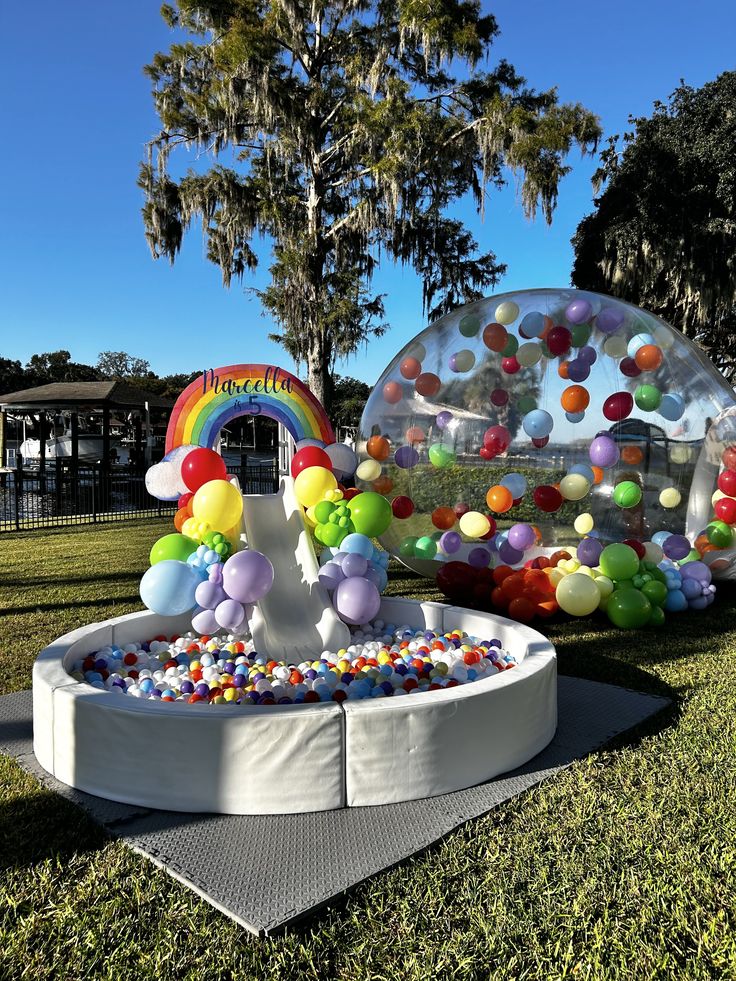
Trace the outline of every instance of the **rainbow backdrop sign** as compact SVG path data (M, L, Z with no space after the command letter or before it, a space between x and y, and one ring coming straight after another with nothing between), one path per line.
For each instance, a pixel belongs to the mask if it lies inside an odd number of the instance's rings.
M318 439L327 444L335 442L333 430L321 404L304 383L291 373L279 367L255 364L240 364L206 370L181 393L172 411L166 435L166 453L181 445L213 446L222 427L234 418L244 415L264 415L281 422L297 442L306 438Z

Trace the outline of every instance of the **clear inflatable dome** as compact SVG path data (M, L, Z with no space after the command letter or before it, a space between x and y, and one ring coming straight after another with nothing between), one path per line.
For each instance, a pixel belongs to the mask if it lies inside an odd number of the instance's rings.
M357 486L381 493L392 502L394 521L380 540L386 549L423 574L434 575L439 563L454 560L487 563L489 550L511 565L545 550L580 544L583 535L604 543L652 540L658 532L685 535L694 543L714 516L714 504L725 495L718 485L720 472L730 470L729 449L736 441L736 403L732 389L700 349L660 318L611 297L568 289L540 289L500 294L457 309L425 329L390 361L369 398L361 422Z

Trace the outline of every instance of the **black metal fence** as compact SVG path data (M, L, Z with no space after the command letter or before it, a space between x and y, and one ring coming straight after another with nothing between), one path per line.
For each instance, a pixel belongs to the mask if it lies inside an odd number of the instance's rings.
M162 502L151 496L145 488L145 470L117 467L105 469L98 465L80 466L74 471L64 460L51 461L45 472L22 467L0 473L0 531L19 531L76 524L99 523L137 518L159 518L176 512L176 502ZM277 489L279 478L277 466L274 462L247 466L229 466L228 471L237 476L244 493L272 493Z

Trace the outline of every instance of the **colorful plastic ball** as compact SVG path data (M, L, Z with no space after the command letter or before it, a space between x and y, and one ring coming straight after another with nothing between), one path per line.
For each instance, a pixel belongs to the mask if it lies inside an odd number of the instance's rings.
M495 353L500 353L505 347L507 343L509 335L504 326L499 323L490 323L484 328L482 336L483 342L487 348Z
M661 366L663 359L663 354L661 349L655 344L645 344L637 349L634 356L635 362L641 371L653 371Z
M498 484L489 488L486 495L486 501L490 509L496 513L501 514L506 512L512 508L514 499L510 490L505 486Z
M462 536L456 532L449 531L444 533L439 540L439 548L446 554L454 554L462 547Z
M559 510L564 502L563 498L559 490L555 487L551 485L541 485L533 491L533 498L536 505L539 509L547 513L553 513Z
M669 487L661 490L659 497L659 501L663 508L672 509L678 507L682 499L681 493L675 487Z
M548 333L545 340L550 353L554 356L559 356L564 354L570 349L572 342L572 336L570 331L564 326L555 326Z
M639 571L639 558L636 552L630 546L620 543L614 543L605 547L600 554L599 563L602 573L614 581L630 580Z
M483 537L490 529L490 523L488 517L477 511L468 511L460 518L459 523L460 531L467 537L471 539L477 539Z
M535 409L524 417L522 425L527 435L533 438L539 438L550 435L554 425L554 420L550 413L545 410L539 409Z
M619 369L623 375L631 378L641 376L642 370L633 358L627 356L622 359L619 365Z
M613 499L615 504L620 507L626 509L634 507L639 504L642 498L642 490L640 486L633 481L624 480L618 483L614 489L613 494Z
M731 546L733 541L733 530L728 524L720 520L716 520L709 523L706 529L706 533L709 543L717 548L726 548Z
M497 407L501 407L507 404L509 400L509 394L505 389L497 388L491 393L490 400L493 405Z
M302 449L297 452L292 459L290 467L292 476L295 477L303 470L313 466L321 467L332 470L332 460L324 449L310 446Z
M497 305L494 315L496 322L505 326L512 324L516 320L519 315L519 306L513 301L504 301Z
M527 480L521 473L511 472L504 476L500 482L501 486L508 488L512 495L512 499L516 501L520 500L526 492L527 488Z
M580 500L588 494L590 490L590 482L581 474L567 474L560 482L559 486L561 495L565 500L572 501L576 501Z
M456 454L451 448L446 446L441 443L435 443L429 447L428 454L430 462L439 469L453 465L456 461Z
M196 605L195 592L201 580L196 570L186 562L170 559L165 559L151 566L144 574L141 580L139 589L141 598L145 606L153 612L163 616L176 616L193 609Z
M390 443L385 437L378 435L374 435L369 438L366 443L366 451L371 458L377 461L382 462L388 459L390 452Z
M401 496L395 497L391 503L392 512L394 516L399 519L407 519L414 513L415 507L414 502L407 496Z
M718 489L728 496L736 497L736 470L726 469L719 474L717 481Z
M596 327L603 333L609 335L614 333L619 330L624 321L625 317L624 313L620 308L610 307L603 307L596 316L595 321Z
M609 598L606 607L606 612L609 618L614 625L624 629L638 629L648 624L652 614L652 606L649 600L639 589L634 588L616 589Z
M381 465L377 460L371 459L361 461L357 468L355 476L360 480L364 482L369 482L377 480L381 474Z
M722 497L714 504L714 510L716 517L720 520L725 522L730 525L736 523L736 500L730 497Z
M577 572L564 576L556 586L555 599L562 610L571 615L580 617L590 615L599 607L601 595L595 580L588 576Z
M473 337L477 335L480 329L481 321L477 315L473 314L467 314L462 317L458 325L458 328L461 335L465 337Z
M574 530L581 535L588 535L594 526L594 520L592 514L585 512L576 517L574 523Z
M453 413L447 410L443 410L437 414L435 421L438 428L443 430L447 428L453 419Z
M297 499L302 506L306 508L313 506L324 500L328 493L337 489L337 480L331 470L321 467L309 467L298 474L294 481L294 491Z
M670 559L677 561L686 557L689 553L691 549L691 545L688 539L684 535L669 534L662 544L662 548L665 556Z
M234 599L243 604L254 603L263 598L270 590L273 584L274 576L273 566L267 556L253 549L248 549L231 556L223 566L223 587L229 598Z
M560 399L561 406L566 412L573 413L583 412L588 406L590 402L590 396L587 390L583 386L577 385L573 385L567 387L563 392Z
M581 564L592 568L598 564L603 548L602 542L595 538L584 538L578 545L576 550L577 558Z
M221 456L213 450L204 447L200 447L189 452L184 458L181 465L181 475L184 482L190 491L195 492L207 482L217 480L225 480L227 476L227 470L225 462Z
M504 373L509 374L515 374L522 368L515 355L502 357L501 367Z
M445 506L440 506L433 510L431 516L431 520L434 527L443 531L447 531L453 527L457 520L457 516L452 508Z
M633 358L641 347L648 345L652 345L655 343L652 335L648 333L638 333L629 340L627 346L627 352L628 356Z
M659 407L662 398L662 394L656 386L649 384L639 385L634 394L634 399L638 408L644 411L654 411Z
M633 409L634 400L630 392L617 392L608 397L605 401L603 407L603 415L610 421L620 421L628 417Z
M678 393L669 393L662 396L662 399L658 409L659 414L669 421L678 421L684 413L685 409L684 399Z
M400 373L406 380L415 380L421 372L422 364L416 357L407 356L400 362L399 369Z
M371 538L377 538L385 532L391 523L393 515L390 503L382 496L374 492L364 492L350 499L347 504L355 531Z
M536 541L536 535L534 530L529 524L519 523L512 526L508 531L507 541L516 549L523 552L532 547Z
M436 396L440 390L441 386L441 380L436 374L428 372L424 372L417 377L415 383L415 389L417 394L430 398Z
M403 389L400 383L393 381L388 381L383 387L382 393L384 401L390 404L396 404L403 398Z
M592 441L589 448L589 456L592 463L597 466L604 468L609 468L615 465L619 458L620 452L616 441L607 435L602 434L595 437Z
M159 538L151 548L149 559L151 565L166 560L175 560L185 562L190 555L197 550L198 543L184 535L172 533Z
M528 342L521 345L518 349L515 356L519 364L523 367L531 367L535 365L541 360L542 354L542 350L539 344L535 342Z
M449 369L455 373L464 373L471 370L475 364L475 354L466 348L451 355L449 359Z
M397 467L401 469L411 469L419 463L419 453L412 445L404 445L397 448L394 454L394 461Z

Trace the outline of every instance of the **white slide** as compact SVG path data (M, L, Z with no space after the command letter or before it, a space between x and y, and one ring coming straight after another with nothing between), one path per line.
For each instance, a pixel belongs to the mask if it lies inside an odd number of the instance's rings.
M250 625L257 652L296 664L306 659L317 659L324 650L337 651L348 646L350 642L349 629L334 610L329 595L318 579L318 564L309 532L305 525L302 509L295 496L292 477L282 477L277 494L243 495L243 524L248 547L264 553L274 566L274 584L269 593L257 603Z

